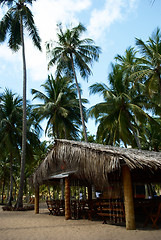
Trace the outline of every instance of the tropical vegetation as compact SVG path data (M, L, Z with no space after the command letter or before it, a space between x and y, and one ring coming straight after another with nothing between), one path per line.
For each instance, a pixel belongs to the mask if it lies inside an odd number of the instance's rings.
M33 0L0 0L0 6L4 7L8 6L8 9L3 18L1 19L0 24L0 42L2 42L6 40L7 37L8 44L10 49L14 51L18 51L21 46L22 48L23 73L23 129L22 140L21 163L21 172L19 192L17 202L17 207L21 207L23 205L22 201L23 197L23 192L25 167L26 149L26 83L27 79L26 68L25 47L24 38L24 30L26 29L32 39L34 45L40 50L41 50L41 40L38 34L34 21L33 16L31 11L27 5L32 5Z
M78 82L76 71L78 69L80 75L83 79L87 79L92 73L90 67L94 61L98 61L100 52L101 52L100 47L94 45L94 41L92 39L88 38L81 39L81 35L86 31L86 29L80 22L79 25L70 29L63 30L61 24L58 25L58 32L57 34L58 40L54 45L54 41L50 41L46 43L47 54L49 58L48 69L55 64L57 69L56 74L60 74L63 72L73 77L75 81L77 88L79 99L80 114L83 128L84 138L86 142L88 141L86 127L83 113L83 109L80 88Z
M111 68L107 78L107 82L93 83L88 90L91 95L100 94L103 98L103 102L98 102L87 110L86 107L87 99L82 98L82 90L77 78L82 78L87 79L92 73L92 65L94 61L98 61L101 51L99 47L95 45L93 40L89 38L81 38L87 29L80 23L75 27L64 29L62 25L58 25L57 42L53 41L46 41L46 47L48 62L48 68L54 67L56 70L50 74L41 86L41 90L37 89L30 89L33 97L31 105L26 99L26 70L23 29L26 28L34 43L41 51L40 39L30 10L27 6L28 4L32 5L33 1L14 1L0 1L0 6L7 5L9 9L0 22L0 42L8 40L9 47L16 52L22 45L23 55L24 77L24 87L23 98L9 89L1 89L0 100L0 175L1 202L10 205L17 202L16 207L22 206L22 201L23 193L29 199L32 191L29 187L27 180L32 173L34 168L39 165L50 149L55 138L59 138L113 145L158 151L161 151L161 56L161 33L158 27L145 43L142 39L136 38L136 46L127 48L124 55L117 54L114 60L111 64ZM97 125L97 131L96 136L90 134L86 128L86 123L89 117L93 117ZM45 134L51 140L47 141L41 140L42 127L45 129ZM43 197L50 188L42 187L42 191ZM53 191L59 191L58 188ZM18 198L21 194L21 200Z
M41 85L44 89L44 93L38 90L32 89L32 94L34 95L34 99L38 99L44 102L35 106L34 111L38 116L40 121L47 119L47 124L45 132L48 133L48 137L71 139L78 139L79 135L79 130L81 123L80 119L79 102L77 98L76 87L75 85L69 77L63 77L59 76L55 80L52 75L49 76L45 83ZM84 99L82 99L83 102L88 102ZM85 107L83 110L85 116Z

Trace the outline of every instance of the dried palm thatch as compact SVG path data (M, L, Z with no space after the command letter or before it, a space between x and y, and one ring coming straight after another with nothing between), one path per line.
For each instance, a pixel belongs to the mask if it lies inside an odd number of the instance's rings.
M99 144L88 143L57 139L52 149L47 156L33 174L32 178L32 182L34 185L38 184L40 185L49 179L53 175L59 174L63 172L74 172L74 176L80 179L90 182L102 184L107 183L111 174L115 174L117 172L120 176L121 172L121 166L124 164L128 165L129 168L134 177L139 176L142 181L146 177L155 180L156 176L161 176L161 153L149 151L145 151L134 149L128 149L103 145Z

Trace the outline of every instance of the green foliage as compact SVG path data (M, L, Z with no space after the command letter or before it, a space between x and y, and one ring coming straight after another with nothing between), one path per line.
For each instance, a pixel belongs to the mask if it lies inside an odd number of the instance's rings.
M109 73L108 78L110 86L109 87L105 84L98 83L94 84L90 87L90 93L94 94L98 93L103 95L104 102L96 104L95 106L91 107L89 111L89 115L96 118L96 122L99 123L97 131L97 141L107 144L116 145L121 144L122 141L125 146L129 145L140 148L141 130L141 125L145 124L151 118L143 109L145 105L146 101L145 89L144 85L143 85L131 78L132 73L140 67L136 64L140 61L135 57L136 53L132 47L126 50L124 57L117 55L116 60L120 63L113 64L111 65L112 69L111 73Z
M81 39L81 35L86 31L86 28L80 23L79 22L78 26L71 28L73 29L68 29L68 28L64 31L63 32L62 25L58 25L58 34L57 32L58 41L55 43L52 41L46 43L47 55L48 56L50 60L49 59L48 67L50 67L54 65L56 65L57 69L57 74L60 74L62 71L69 74L70 73L73 77L72 60L73 58L75 68L78 69L79 72L82 78L88 78L88 76L92 73L90 68L89 65L92 66L93 61L98 61L99 57L99 55L101 51L99 47L94 45L94 41L93 40L89 38Z
M53 45L53 41L47 42L46 45L47 55L49 58L48 68L56 64L56 74L59 76L62 72L69 76L75 79L75 81L77 88L79 100L80 113L82 124L85 141L87 142L87 135L84 116L80 89L77 78L76 72L79 72L80 76L85 79L88 79L88 76L92 74L91 68L90 67L94 61L98 61L99 55L101 51L99 47L94 45L94 40L87 38L81 40L81 36L87 29L79 22L78 26L63 31L62 24L58 25L58 34L57 32L58 41Z
M37 114L39 118L39 121L45 119L47 120L46 133L48 132L48 135L58 138L77 139L79 134L79 127L81 123L80 119L79 104L77 97L75 84L73 84L70 78L65 77L61 77L54 79L52 75L50 75L47 80L42 86L44 89L45 93L32 89L32 94L34 95L34 99L40 99L44 103L36 105L34 110ZM83 100L85 102L87 101Z
M141 52L142 57L140 60L142 69L139 71L137 71L133 74L138 77L141 82L145 83L149 91L149 97L160 105L161 105L161 33L159 28L157 28L153 33L151 37L145 42L143 40L136 38L136 44L139 49L140 54Z
M5 15L3 17L0 22L0 42L4 42L7 39L9 47L14 51L18 51L21 45L22 45L21 28L21 24L23 23L23 28L27 29L27 31L30 37L31 37L34 44L40 51L41 49L41 40L38 34L37 28L36 28L31 10L28 8L26 4L30 4L31 5L33 1L26 0L24 1L19 0L15 1L11 1L7 0L9 1L0 1L0 3L3 7L3 5L7 5L9 8Z

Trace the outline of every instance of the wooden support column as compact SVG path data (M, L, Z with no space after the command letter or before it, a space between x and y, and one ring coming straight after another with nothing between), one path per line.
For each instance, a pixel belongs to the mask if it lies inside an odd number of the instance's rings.
M92 201L92 187L90 186L88 186L88 200L89 202Z
M36 186L35 189L35 204L34 202L35 206L35 214L38 214L39 212L39 186Z
M60 179L61 193L61 200L64 200L64 183L63 179L64 178Z
M123 165L125 166L122 166L122 175L123 179L124 197L125 211L126 225L126 229L129 230L134 230L136 229L135 224L135 218L134 207L133 194L132 185L131 174L128 166L127 165Z
M66 179L65 177L65 219L67 220L71 218L70 203L70 180L68 176Z

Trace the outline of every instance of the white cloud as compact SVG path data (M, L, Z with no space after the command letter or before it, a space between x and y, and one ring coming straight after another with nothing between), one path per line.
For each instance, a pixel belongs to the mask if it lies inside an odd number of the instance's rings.
M35 23L39 32L39 34L42 40L42 44L43 52L40 52L33 46L32 41L27 38L25 38L26 53L27 67L30 73L30 75L33 81L44 81L47 77L47 64L45 46L45 42L51 39L56 39L56 24L60 22L64 25L68 25L72 23L74 25L78 24L79 21L78 16L79 13L83 13L83 11L88 10L88 19L90 19L89 26L87 27L88 31L88 36L95 40L102 39L106 31L115 21L119 21L125 18L132 9L135 8L136 2L139 0L104 0L104 7L101 3L99 10L95 9L91 12L92 7L95 5L95 1L89 0L40 0L33 3L31 10L33 12ZM6 45L0 48L0 55L2 59L4 59L10 63L15 61L22 62L21 51L17 54L12 54L12 52ZM3 13L0 9L0 16L4 16L4 10Z
M41 81L47 78L47 66L45 46L45 42L52 39L56 39L56 33L57 23L61 22L64 24L71 24L69 23L77 24L78 20L76 16L76 13L80 12L90 7L91 3L91 0L54 0L56 1L50 0L38 0L40 1L34 2L32 10L34 17L35 23L38 29L40 36L42 40L42 44L43 52L41 53L36 49L32 46L32 41L27 41L26 45L27 65L33 80L39 80Z
M48 40L51 38L55 37L56 28L56 24L60 22L64 24L74 22L78 22L76 15L76 13L80 12L88 8L91 4L91 0L54 0L56 1L50 0L39 0L33 4L33 9L32 9L34 16L34 18L40 32L41 36L44 41Z
M62 22L63 25L68 24L76 24L80 21L77 18L76 14L80 12L89 8L92 0L44 0L40 0L33 3L31 10L33 14L36 26L39 32L39 34L42 40L42 47L43 51L41 52L34 47L32 41L28 39L28 35L26 32L25 36L26 62L27 68L33 81L44 81L47 77L48 72L47 69L47 62L46 57L45 42L51 39L56 39L56 33L57 23ZM3 48L1 44L0 51L0 58L4 60L10 64L22 63L21 49L18 53L14 53L8 48L6 43L3 43ZM8 7L4 7L6 8L0 9L0 20L6 12ZM2 72L2 66L1 69Z
M138 0L114 0L116 1L110 0L106 0L104 5L101 10L100 8L99 10L96 9L95 8L91 14L90 22L88 27L89 35L96 40L100 38L103 38L105 33L106 29L110 29L109 28L114 22L119 21L117 22L124 20L122 19L126 19L129 13L135 9L137 4Z

